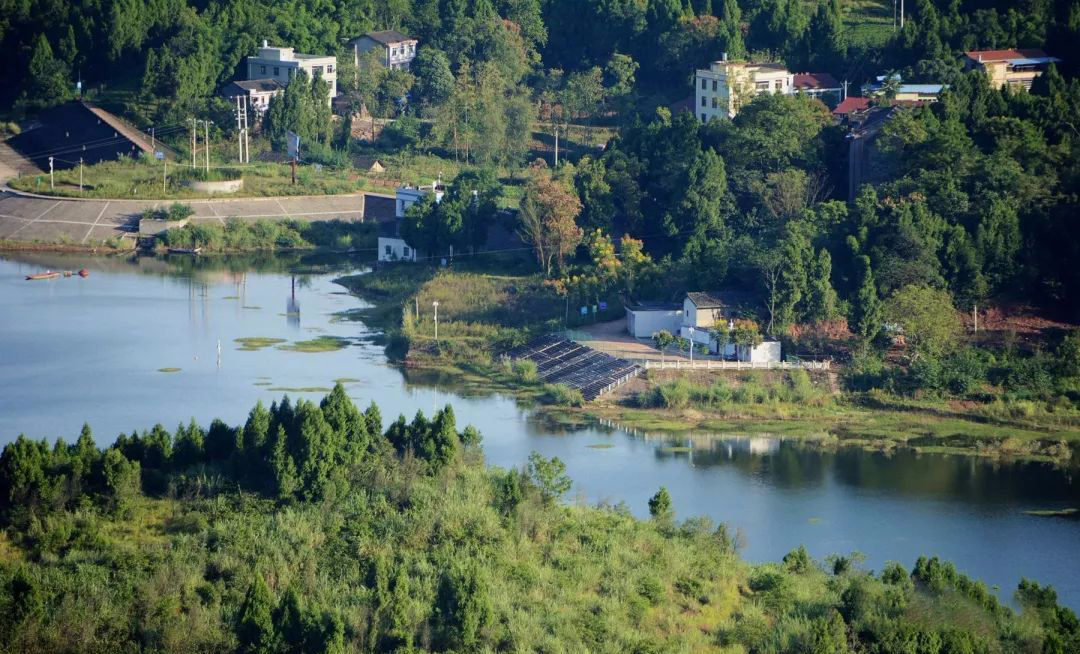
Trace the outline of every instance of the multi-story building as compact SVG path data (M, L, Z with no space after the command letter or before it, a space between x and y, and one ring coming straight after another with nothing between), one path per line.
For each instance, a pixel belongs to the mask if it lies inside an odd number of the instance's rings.
M385 67L393 69L409 69L411 62L415 57L418 41L393 30L387 30L368 33L351 41L349 44L353 50L356 65L359 66L361 56L372 50L379 52L381 62Z
M1049 55L1041 49L1009 49L1005 50L971 51L965 52L962 60L967 70L981 69L988 74L991 86L999 89L1006 86L1016 89L1029 90L1034 79L1042 74L1048 64L1060 62L1058 58Z
M728 61L725 54L723 60L711 62L709 69L697 69L695 77L695 90L694 113L704 122L717 118L733 118L740 108L751 101L754 96L763 93L772 93L789 95L794 92L794 75L781 64Z
M247 80L274 80L286 87L299 70L303 70L311 80L320 75L329 85L328 104L337 94L337 62L335 56L329 56L295 53L293 48L271 46L264 40L257 56L248 56L247 61Z

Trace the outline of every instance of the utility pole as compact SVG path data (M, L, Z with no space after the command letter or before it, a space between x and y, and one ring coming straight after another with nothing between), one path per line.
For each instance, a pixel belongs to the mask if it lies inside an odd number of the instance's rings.
M297 160L294 156L290 161L291 167L291 171L292 185L296 185L296 170Z
M238 158L240 163L244 163L243 140L243 121L241 115L241 95L235 96L236 104L237 133L238 141Z
M163 157L163 162L164 166L163 171L163 198L167 193L167 158Z
M243 161L245 163L250 163L250 149L249 136L248 113L248 96L243 96L243 110L242 114L243 120L243 148L244 152Z
M79 189L81 194L83 190L83 159L84 158L80 157L79 162L79 176L80 174Z
M208 127L211 121L207 120L204 120L205 137L204 140L206 153L205 158L206 166L206 170L207 176L209 173L209 165L210 145L208 131Z
M559 131L557 125L554 130L554 168L558 169L559 149Z
M433 300L434 314L434 328L436 345L438 341L438 307L439 303L436 299L434 302Z
M54 189L54 169L53 167L54 157L50 155L49 159L50 177L50 189Z
M978 333L978 313L977 302L973 306L974 333Z
M155 128L151 126L151 150L154 151L156 150L155 133Z

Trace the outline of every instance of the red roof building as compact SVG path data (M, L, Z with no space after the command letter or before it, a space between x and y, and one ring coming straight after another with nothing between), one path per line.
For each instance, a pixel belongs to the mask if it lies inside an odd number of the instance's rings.
M862 111L866 110L870 107L871 99L860 97L848 97L835 107L832 112L834 116L846 115L856 111Z

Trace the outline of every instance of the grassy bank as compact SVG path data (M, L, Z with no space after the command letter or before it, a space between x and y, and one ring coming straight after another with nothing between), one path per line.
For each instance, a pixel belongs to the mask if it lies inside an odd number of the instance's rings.
M201 248L205 252L234 252L323 248L338 251L364 251L372 254L377 244L377 226L373 223L366 223L336 220L330 221L269 220L245 221L231 217L224 225L206 222L192 223L160 233L157 237L158 248Z
M877 573L862 568L858 554L843 552L815 561L799 546L774 563L751 565L738 558L736 536L725 526L679 514L679 498L660 490L649 504L650 520L635 519L626 507L592 507L564 503L573 485L560 461L533 455L524 468L506 471L481 465L475 429L458 430L451 411L440 411L434 420L401 418L386 428L376 406L360 413L339 386L319 405L303 401L253 409L245 426L181 426L174 434L162 428L122 437L107 451L94 446L88 429L72 446L18 440L0 455L0 608L0 640L5 650L42 652L229 651L253 652L502 651L633 653L675 652L758 653L935 651L940 652L1056 651L1070 651L1080 640L1073 612L1058 606L1053 589L1024 581L1016 591L1019 613L1003 605L987 588L936 558L920 558L909 571L893 562Z
M162 186L165 165L160 161L142 158L100 163L82 168L83 189L79 189L79 167L55 172L55 189L50 189L48 174L19 177L8 182L12 188L33 193L66 197L149 199L190 199L216 197L208 194L195 192L183 186L182 182L192 176L191 167L169 162L165 190ZM314 166L304 165L297 168L297 184L292 185L290 165L281 163L258 163L239 167L235 165L227 167L242 171L244 188L228 197L251 197L309 195L330 195L361 192L366 189L365 180L353 170L326 167L316 170Z

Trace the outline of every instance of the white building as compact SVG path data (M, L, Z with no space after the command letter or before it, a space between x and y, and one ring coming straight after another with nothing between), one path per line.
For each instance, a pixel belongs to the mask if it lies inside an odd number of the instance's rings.
M682 323L682 307L677 303L651 302L632 302L625 306L627 318L627 331L636 338L643 339L651 339L653 334L662 331L667 331L673 334L678 333Z
M789 95L794 93L794 75L781 64L769 63L753 63L728 61L725 54L723 59L711 63L709 69L697 69L695 77L695 92L694 113L704 122L717 118L733 118L741 107L750 102L755 95L762 93L776 93Z
M234 81L225 86L222 92L222 96L230 100L238 96L247 97L248 106L254 111L261 114L268 109L269 102L272 97L282 92L283 86L273 78L267 79L241 80Z
M408 37L394 30L387 30L368 33L349 42L349 46L353 49L355 63L359 67L361 55L375 49L380 55L380 62L387 68L408 70L416 55L418 40Z
M683 302L683 318L679 335L699 345L703 345L712 353L720 355L724 358L750 362L781 361L781 350L780 343L776 341L766 341L754 347L726 343L720 352L719 344L712 336L711 330L726 322L728 329L732 329L734 320L741 314L745 314L755 301L754 295L736 291L722 291L720 292L689 292Z
M293 48L271 46L264 40L257 56L248 56L247 61L247 80L275 80L283 86L287 86L299 69L305 71L311 80L320 75L329 85L328 104L337 94L337 57L295 53Z
M947 89L947 85L939 84L919 84L903 83L899 75L893 75L892 79L897 83L894 101L903 103L914 102L936 102L943 91ZM863 86L862 93L864 97L875 97L884 95L886 83L886 75L876 77L874 82Z
M430 185L423 185L415 187L407 186L397 188L395 192L395 216L399 219L404 218L407 210L414 204L419 201L427 194L434 192L435 199L436 203L440 202L444 194L444 187L435 182Z

